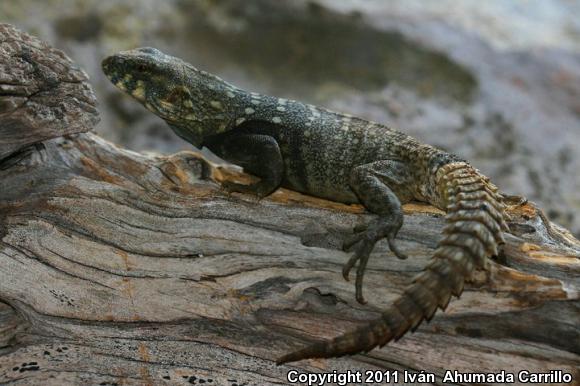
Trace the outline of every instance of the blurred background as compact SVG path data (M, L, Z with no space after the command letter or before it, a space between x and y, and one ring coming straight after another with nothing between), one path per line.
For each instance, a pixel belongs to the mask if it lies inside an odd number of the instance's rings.
M301 100L388 124L421 140L467 158L509 194L523 194L542 206L552 220L580 234L580 0L448 0L428 1L404 0L165 0L3 0L0 4L0 22L8 22L43 39L63 50L88 72L100 103L102 120L96 131L105 138L134 150L168 153L192 147L176 137L163 122L112 86L100 71L101 58L118 51L141 46L152 46L179 57L248 90Z

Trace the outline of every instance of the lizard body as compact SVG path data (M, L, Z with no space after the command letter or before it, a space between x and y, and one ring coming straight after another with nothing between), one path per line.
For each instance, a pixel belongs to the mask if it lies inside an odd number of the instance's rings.
M357 300L363 304L362 285L367 261L377 241L386 238L393 253L402 260L407 257L397 246L396 235L403 222L401 204L415 200L429 203L447 212L443 236L428 265L377 320L326 342L316 343L278 359L278 364L313 357L333 357L367 351L400 337L410 329L414 329L425 319L430 320L438 307L445 309L452 295L459 296L476 268L487 268L488 258L497 254L497 247L504 242L501 232L507 230L501 194L491 182L465 161L456 156L422 143L409 136L380 124L295 101L246 92L177 58L165 54L153 48L141 48L116 54L103 60L103 70L116 86L135 98L151 111L165 120L179 136L198 147L205 146L224 159L239 165L261 179L250 186L228 182L223 185L228 190L266 196L281 186L312 195L345 203L360 203L379 216L363 229L358 229L344 245L355 252L344 267L343 275L347 280L351 269L358 263L355 286Z

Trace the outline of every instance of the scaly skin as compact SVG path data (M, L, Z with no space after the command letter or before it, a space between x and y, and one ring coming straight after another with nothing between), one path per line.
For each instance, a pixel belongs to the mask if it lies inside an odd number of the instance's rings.
M345 249L354 249L354 254L344 266L343 275L348 280L350 270L358 263L355 286L357 301L365 303L362 291L364 274L369 257L377 241L386 238L393 253L401 259L407 258L397 245L396 235L403 222L401 204L414 200L429 203L447 212L443 236L430 262L378 320L326 342L317 343L279 358L278 364L313 357L334 357L368 351L400 337L410 329L414 329L425 319L429 320L438 308L445 309L452 295L460 296L465 281L470 280L476 268L487 269L489 257L497 254L497 247L504 242L502 231L506 231L503 197L489 180L465 161L383 125L298 102L247 92L233 86L174 57L168 56L153 48L142 48L116 54L103 60L103 70L115 85L142 103L145 107L165 120L177 134L197 147L205 146L221 157L240 166L259 177L260 181L251 185L227 183L223 186L228 190L266 196L281 186L312 195L345 203L361 203L378 217L364 228L357 230L345 243Z

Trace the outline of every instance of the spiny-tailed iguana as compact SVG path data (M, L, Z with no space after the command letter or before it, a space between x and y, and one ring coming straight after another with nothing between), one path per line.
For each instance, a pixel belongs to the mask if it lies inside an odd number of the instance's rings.
M362 327L325 342L316 343L278 358L278 364L313 357L333 357L368 351L400 337L410 329L414 329L425 319L429 320L438 308L445 309L452 295L459 297L466 281L471 279L475 269L488 267L488 258L498 253L497 247L505 241L501 233L508 230L505 220L503 197L489 179L459 157L422 143L409 136L380 124L295 101L247 92L232 85L177 58L165 54L153 48L141 48L108 56L102 63L103 71L118 88L131 95L151 111L165 120L178 135L195 146L205 146L222 158L240 166L261 179L256 183L245 185L228 182L223 186L230 191L251 193L264 198L281 186L311 195L345 203L360 203L378 217L364 229L359 229L346 244L355 252L344 266L343 275L347 280L351 269L358 262L355 287L357 300L363 304L362 283L368 259L377 241L386 238L393 253L401 259L407 258L397 245L396 236L403 222L401 204L414 200L429 203L447 212L443 236L430 262L395 301L382 314L381 318Z

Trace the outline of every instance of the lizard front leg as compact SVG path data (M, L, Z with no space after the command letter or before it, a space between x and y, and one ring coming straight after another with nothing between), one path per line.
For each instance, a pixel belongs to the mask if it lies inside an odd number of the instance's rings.
M380 216L344 243L346 248L354 247L354 254L343 267L343 276L348 281L350 271L358 260L358 265L355 284L356 298L359 303L366 303L362 293L362 285L367 262L376 243L381 239L386 238L393 253L400 259L408 258L398 247L395 238L403 223L403 215L400 198L393 192L396 190L403 200L408 201L411 197L408 186L411 175L406 165L401 162L389 160L385 160L359 166L352 170L349 183L351 188L356 194L363 205L370 211Z
M274 138L268 135L256 134L242 134L233 132L229 132L222 135L210 139L204 144L218 156L230 162L243 167L245 171L250 173L260 178L260 181L247 185L237 183L229 181L225 181L222 185L225 189L231 192L237 192L253 194L261 198L270 194L280 186L283 177L284 167L282 156L278 144Z

